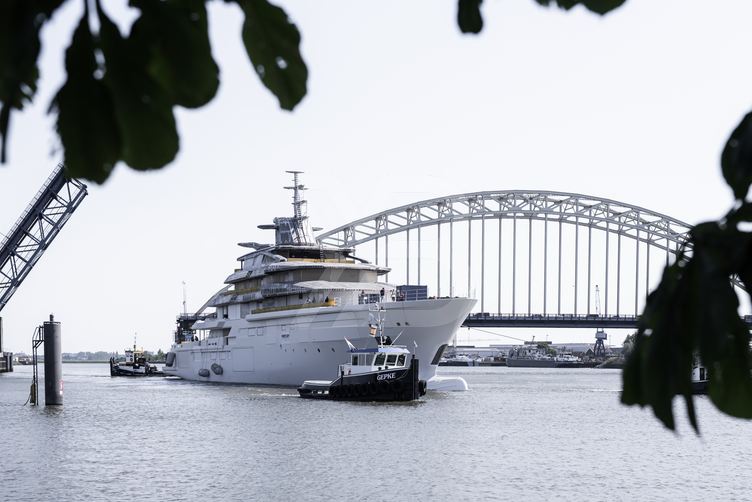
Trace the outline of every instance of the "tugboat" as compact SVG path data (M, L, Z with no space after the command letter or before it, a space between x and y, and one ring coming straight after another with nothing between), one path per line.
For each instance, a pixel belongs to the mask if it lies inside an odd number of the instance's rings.
M419 380L419 361L404 346L380 345L376 348L364 348L358 349L354 347L350 350L350 361L339 366L339 377L333 381L306 380L298 390L300 397L305 398L359 401L406 401L417 400L426 393L426 380Z
M297 389L301 398L358 401L408 401L417 400L426 393L427 382L419 379L419 360L404 346L393 345L389 336L385 337L382 330L383 322L381 315L384 311L378 307L378 324L369 324L370 334L377 339L377 348L357 348L345 339L349 349L349 361L339 365L338 371L339 377L333 381L307 380Z
M110 372L111 376L164 376L164 373L154 364L147 362L145 356L143 349L138 349L134 340L134 344L132 349L125 349L125 362L116 362L114 358L110 357Z

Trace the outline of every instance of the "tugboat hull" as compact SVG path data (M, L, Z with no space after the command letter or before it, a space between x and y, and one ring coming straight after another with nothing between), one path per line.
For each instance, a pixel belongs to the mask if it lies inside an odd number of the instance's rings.
M708 380L701 380L699 381L692 381L692 393L695 395L706 395L708 392Z

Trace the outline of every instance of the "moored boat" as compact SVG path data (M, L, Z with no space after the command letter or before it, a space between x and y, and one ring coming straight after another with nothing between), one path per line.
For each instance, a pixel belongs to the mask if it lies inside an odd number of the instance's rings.
M455 355L451 357L442 357L439 362L439 366L456 366L463 367L476 366L476 360L471 358L466 355L461 354L459 355Z
M507 366L514 367L556 368L556 360L549 350L550 342L538 342L534 341L525 341L523 346L510 350L507 359Z
M591 362L585 362L580 358L568 352L558 354L550 349L550 342L536 342L535 340L526 342L523 346L510 350L506 360L507 366L512 367L543 368L578 368L593 367L597 363Z
M708 393L709 373L705 367L698 362L693 366L692 373L692 393L698 395L703 395Z

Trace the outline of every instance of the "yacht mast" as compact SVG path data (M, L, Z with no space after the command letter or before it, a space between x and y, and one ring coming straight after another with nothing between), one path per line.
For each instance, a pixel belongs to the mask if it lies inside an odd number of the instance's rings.
M303 207L307 202L307 201L301 199L301 192L308 189L299 183L299 174L303 174L303 171L285 171L288 173L293 174L293 186L288 186L283 188L290 190L293 190L293 196L294 218L300 220L304 218Z
M289 230L292 235L293 241L302 244L311 244L316 240L309 236L309 231L306 220L307 220L306 207L307 201L302 198L302 192L308 189L299 181L299 175L304 172L291 170L286 172L293 175L293 186L283 187L289 190L293 190L293 217L287 220L292 220L289 226Z

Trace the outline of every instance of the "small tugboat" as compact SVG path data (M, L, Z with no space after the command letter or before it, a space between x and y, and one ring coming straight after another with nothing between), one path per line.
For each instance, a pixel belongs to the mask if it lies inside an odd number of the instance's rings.
M309 380L304 382L298 390L300 397L307 398L359 401L409 401L418 399L426 393L426 380L419 380L419 361L404 346L380 345L375 348L365 348L359 349L352 347L350 351L350 361L339 366L339 377L333 381L325 381Z
M147 362L145 356L143 349L137 349L134 338L134 344L132 349L125 349L125 362L116 362L114 358L110 358L110 372L111 376L164 376L164 373L154 364Z
M377 340L377 348L357 348L345 339L349 349L349 361L339 365L338 378L332 381L310 380L304 381L298 391L302 398L360 401L406 401L417 400L426 393L426 380L419 380L419 361L406 347L393 345L391 338L383 335L383 310L377 306L378 322L369 326L371 335Z

